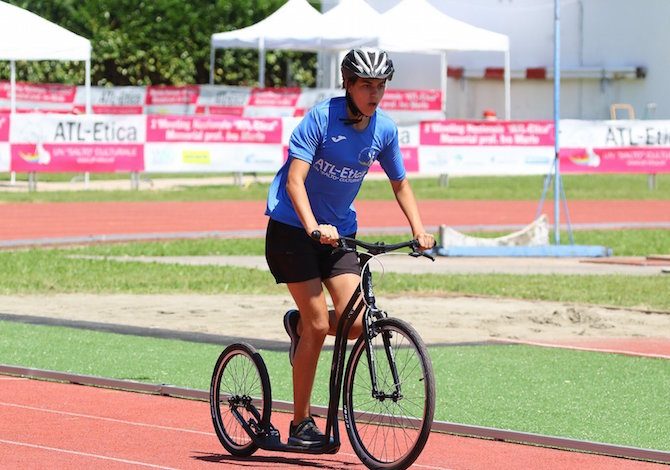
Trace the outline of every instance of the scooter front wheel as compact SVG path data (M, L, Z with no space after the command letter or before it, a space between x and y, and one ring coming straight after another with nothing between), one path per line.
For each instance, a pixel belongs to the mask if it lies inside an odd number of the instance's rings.
M368 347L364 337L359 338L352 350L344 378L343 401L345 425L354 451L368 468L392 470L406 469L418 458L428 439L433 421L435 402L435 379L427 348L416 331L404 321L394 318L385 318L375 322L371 328L376 332ZM375 377L376 387L372 387L371 378Z

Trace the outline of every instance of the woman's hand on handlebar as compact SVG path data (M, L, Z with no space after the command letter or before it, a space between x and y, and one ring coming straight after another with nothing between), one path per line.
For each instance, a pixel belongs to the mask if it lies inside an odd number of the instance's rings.
M314 238L314 233L317 232L320 234L319 240L321 244L329 244L335 247L339 246L338 245L338 241L340 237L336 227L331 225L325 224L321 224L307 233Z
M419 249L422 251L430 250L430 249L434 248L436 243L433 234L423 232L416 234L414 238L418 241L419 245Z

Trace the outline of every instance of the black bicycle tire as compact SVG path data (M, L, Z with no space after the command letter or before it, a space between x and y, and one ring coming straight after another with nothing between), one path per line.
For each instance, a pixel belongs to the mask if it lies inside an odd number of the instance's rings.
M356 368L361 358L366 358L366 350L364 338L360 337L352 349L347 366L344 380L343 397L343 408L345 425L353 449L360 459L368 468L398 470L407 468L416 460L423 450L430 434L435 410L435 380L431 361L425 344L414 328L405 321L395 318L384 318L375 322L373 326L381 331L386 330L400 331L415 349L419 358L423 369L425 396L424 410L419 433L412 447L398 459L390 462L380 460L368 450L362 441L355 418L352 396L356 374ZM369 387L369 375L367 381Z
M261 412L261 426L266 427L270 420L272 399L269 376L263 359L253 346L246 343L236 343L227 347L220 355L215 365L210 386L210 411L215 431L222 445L231 455L245 457L252 455L259 448L251 440L242 444L235 441L228 433L220 408L220 387L222 378L226 368L230 362L235 356L242 355L249 359L259 376L263 403L263 408Z

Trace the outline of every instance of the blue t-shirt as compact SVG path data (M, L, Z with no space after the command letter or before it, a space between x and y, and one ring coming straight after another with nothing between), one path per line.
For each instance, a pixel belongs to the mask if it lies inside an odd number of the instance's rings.
M365 130L359 131L341 121L347 118L345 97L335 97L322 102L313 107L294 130L289 142L288 159L276 175L269 189L266 214L276 221L302 228L302 224L293 206L286 189L288 169L292 159L300 159L312 165L304 182L314 216L319 224L329 224L337 227L339 233L345 235L357 231L356 215L353 202L372 163L377 159L391 181L405 179L405 171L402 156L399 148L397 125L382 111L377 109Z

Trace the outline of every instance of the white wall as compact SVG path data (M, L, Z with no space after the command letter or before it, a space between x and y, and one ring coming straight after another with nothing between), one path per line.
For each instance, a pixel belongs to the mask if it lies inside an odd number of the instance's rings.
M670 0L561 0L561 66L563 73L561 92L561 118L608 119L610 103L621 102L633 104L638 118L649 117L647 104L656 103L654 119L670 119L670 94L666 90L670 77ZM510 36L512 71L524 71L529 67L546 67L553 70L554 0L428 0L431 4L453 17ZM501 117L504 113L504 97L502 81L469 78L461 80L448 79L447 113L449 117L479 118L485 108L494 108ZM551 119L553 115L553 81L518 79L512 80L512 119ZM392 54L398 70L391 85L395 88L440 88L439 59L435 56ZM479 52L450 52L448 56L449 66L463 66L470 75L487 67L503 67L502 54ZM647 67L648 73L645 79L631 79L567 78L568 73L588 69L627 70L640 66ZM397 4L400 0L365 0L382 13ZM324 11L335 4L337 0L324 0Z

